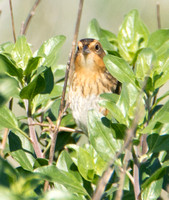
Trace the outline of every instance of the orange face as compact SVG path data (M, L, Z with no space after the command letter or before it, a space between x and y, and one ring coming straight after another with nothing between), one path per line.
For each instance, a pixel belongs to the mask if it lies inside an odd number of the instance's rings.
M103 57L105 56L105 53L103 49L102 48L101 43L94 39L83 39L79 41L78 44L77 50L75 58L75 71L81 70L84 71L84 70L91 71L99 71L105 69L105 65L103 61Z

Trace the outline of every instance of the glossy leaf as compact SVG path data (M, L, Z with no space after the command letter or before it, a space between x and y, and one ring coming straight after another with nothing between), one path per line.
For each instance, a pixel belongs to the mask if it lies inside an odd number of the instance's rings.
M141 48L146 47L149 34L148 30L140 18L137 10L132 10L126 15L124 20L121 26L118 34L118 38L119 50L121 56L127 61L131 63L137 51Z
M89 139L92 145L96 151L101 157L102 159L106 161L110 161L121 147L122 143L122 141L115 139L116 138L112 135L116 135L115 130L111 129L111 124L109 120L99 113L98 113L95 111L91 111L89 112L88 121L88 125Z
M148 48L144 48L146 49L141 50L139 54L138 55L136 63L135 70L136 77L143 81L144 81L146 77L151 76L152 78L153 70L155 69L153 69L156 65L156 57L155 53L152 49Z
M127 83L133 83L131 84L135 85L135 76L131 68L125 60L121 58L111 55L107 55L104 57L104 61L107 68L113 77L114 77L122 83L126 82Z
M42 61L39 63L42 65L50 67L51 66L54 64L57 58L59 51L63 44L66 38L64 37L66 36L61 35L59 36L55 36L44 42L39 49L37 53L37 56L43 57Z
M39 74L36 78L25 87L21 90L20 95L21 98L23 99L27 99L31 100L38 94L42 92L45 88L45 82L44 78L40 75Z
M25 69L27 65L28 61L32 56L32 52L28 43L27 42L26 37L22 35L21 37L20 35L16 41L15 45L12 52L12 56L15 61L20 68Z
M46 179L50 181L56 182L65 186L69 191L80 194L87 195L89 195L88 194L85 189L80 183L73 175L68 172L61 170L56 167L52 165L48 166L46 166L38 168L33 172L40 174L41 174L46 177L43 178Z

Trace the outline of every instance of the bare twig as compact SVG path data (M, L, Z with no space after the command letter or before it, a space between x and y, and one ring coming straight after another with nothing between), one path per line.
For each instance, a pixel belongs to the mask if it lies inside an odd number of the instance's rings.
M13 34L14 42L16 42L16 38L15 29L14 22L13 11L12 4L11 0L9 0L10 10L11 18L12 24L12 28Z
M41 0L36 0L27 17L24 23L22 23L21 30L21 34L25 35L29 24L31 20L35 13L35 11Z
M60 105L58 118L56 124L56 128L53 139L51 145L49 159L49 164L52 164L54 155L56 139L57 139L57 135L59 130L59 125L60 127L61 120L64 110L64 103L66 90L67 84L69 73L70 68L73 66L74 57L75 53L75 51L77 40L80 25L81 15L82 11L83 3L84 0L80 0L78 13L76 25L75 30L73 43L72 41L72 47L71 54L69 60L67 64L67 69L66 69L64 85L62 94L61 101Z
M79 2L79 6L77 18L75 29L74 38L72 44L72 48L71 52L67 65L65 75L65 79L62 94L61 101L60 105L58 118L56 122L56 125L55 132L54 132L51 144L49 156L49 165L51 165L53 161L55 149L56 139L57 141L57 136L59 131L59 127L61 122L62 117L65 111L64 106L65 97L67 85L69 74L70 68L72 68L74 59L75 52L76 46L78 35L80 24L81 17L83 5L84 0L80 0ZM47 189L49 185L50 184L46 183L45 184L44 190L48 190Z
M158 29L161 29L161 22L160 9L160 4L158 1L156 5L157 19L157 25ZM156 93L153 99L152 105L154 105L156 103L157 95L159 93Z
M48 124L36 122L37 123L30 124L30 126L38 125L42 127L49 127L49 130L50 128L52 132L55 130L56 126L55 125L50 123L51 124ZM70 133L75 132L81 132L78 130L66 127L64 127L60 126L59 128L59 132L63 131L68 132L72 132Z
M24 100L24 102L28 118L28 122L29 130L30 137L32 141L32 143L35 153L38 158L42 158L44 157L42 152L38 141L37 138L35 130L35 127L30 125L35 123L34 122L33 119L31 115L30 106L28 100Z
M160 9L160 3L158 1L156 5L157 13L157 23L158 29L161 29L161 22Z
M134 152L134 149L133 151L133 158L134 162L133 171L134 185L135 200L139 200L138 199L140 192L139 177L139 165L140 165L137 158L137 153Z

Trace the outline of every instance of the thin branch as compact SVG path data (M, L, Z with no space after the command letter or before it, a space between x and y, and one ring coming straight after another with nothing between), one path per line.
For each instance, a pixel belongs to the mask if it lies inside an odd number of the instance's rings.
M74 37L74 39L72 43L72 48L70 57L68 62L67 65L65 76L64 86L63 89L62 94L61 101L60 105L58 118L56 124L56 128L51 145L49 157L49 164L51 165L53 161L55 149L55 147L57 136L59 129L59 128L64 111L65 111L64 108L65 93L66 93L67 84L69 73L70 68L73 66L74 57L75 53L75 51L78 35L80 24L81 17L83 4L84 0L80 0L79 5L79 7L77 19L75 30Z
M160 9L160 3L158 1L156 6L157 14L157 23L158 29L161 29L161 22Z
M2 141L0 152L0 156L3 157L4 157L4 152L3 152L5 148L7 140L9 130L10 129L6 128L5 129Z
M157 25L158 29L161 29L161 22L160 9L160 3L158 2L157 1L156 8L157 21ZM153 105L157 102L156 101L158 92L157 92L154 97L153 100L152 106Z
M24 23L22 23L21 30L21 34L24 35L25 35L29 24L31 20L35 13L35 11L41 0L36 0L27 17Z
M62 94L61 101L59 109L59 113L58 118L56 122L56 126L51 143L50 151L49 156L49 165L51 165L53 161L55 149L55 145L56 143L57 137L59 130L60 123L65 111L64 104L66 91L68 79L69 77L69 72L73 65L75 53L76 46L78 35L80 24L82 11L83 5L84 0L80 0L79 2L79 6L77 18L75 29L74 38L72 43L72 47L71 52L67 65L66 69L65 76L64 84ZM49 186L49 182L47 181L46 180L44 187L44 191L46 191L47 190Z
M134 185L135 200L139 200L138 199L140 192L139 177L139 167L140 165L137 158L137 152L135 153L133 149L133 158L134 162L133 171Z
M34 122L33 119L31 115L30 106L28 100L24 100L24 102L28 118L28 122L29 130L30 137L32 141L32 143L35 153L38 158L42 158L44 157L42 152L38 141L37 138L35 130L35 127L30 125L35 123Z
M9 0L10 10L11 18L12 24L12 28L13 34L14 42L16 42L16 38L15 29L14 22L13 11L12 4L11 0Z

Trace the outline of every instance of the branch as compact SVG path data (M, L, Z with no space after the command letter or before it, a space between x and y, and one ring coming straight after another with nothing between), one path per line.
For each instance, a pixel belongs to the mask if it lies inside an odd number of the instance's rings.
M51 143L50 151L49 156L49 165L51 165L53 161L55 149L55 146L60 125L62 117L65 111L64 104L65 97L67 85L68 80L69 76L69 72L71 68L72 70L74 59L76 46L78 35L80 24L82 11L83 5L84 0L80 0L79 2L79 6L77 18L75 29L74 38L72 43L72 47L68 62L67 61L67 66L66 68L64 84L62 94L61 101L59 109L59 113L58 118L56 122L56 126L55 129ZM49 186L49 182L47 181L46 180L44 187L44 191L46 191L47 190Z
M11 0L9 0L10 10L11 18L12 24L12 28L13 34L14 42L16 42L16 38L15 29L14 22L13 11L12 4Z
M25 35L29 24L31 20L35 13L35 11L41 0L36 0L27 17L25 21L22 25L21 28L21 35Z
M160 3L158 1L156 6L157 14L157 21L158 29L161 29L161 22L160 9Z
M32 116L31 115L30 106L28 100L24 100L24 102L28 118L28 122L29 130L30 137L32 141L32 143L35 153L37 157L38 158L42 158L44 157L42 152L38 141L37 138L35 130L35 127L30 125L34 123L33 120Z
M78 13L76 25L75 30L73 43L72 41L72 48L70 57L68 62L67 65L65 76L64 86L63 89L62 94L61 101L60 105L58 118L56 122L56 127L55 131L51 145L49 157L49 164L51 165L53 161L54 153L55 149L55 145L59 128L63 114L65 110L64 109L64 104L65 96L67 85L69 73L70 68L72 68L74 59L75 51L77 40L80 24L81 16L82 12L83 2L85 0L80 0Z

